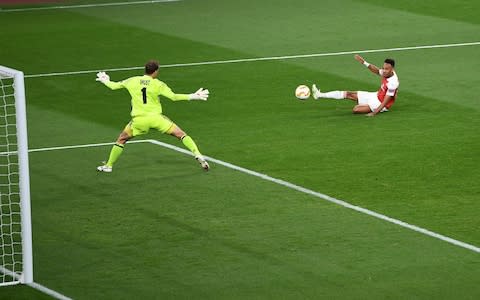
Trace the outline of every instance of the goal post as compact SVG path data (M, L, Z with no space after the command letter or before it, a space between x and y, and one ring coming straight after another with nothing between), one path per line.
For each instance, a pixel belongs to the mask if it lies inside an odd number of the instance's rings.
M6 67L0 65L0 286L22 283L28 284L33 282L33 265L31 219L28 147L24 77L23 72Z

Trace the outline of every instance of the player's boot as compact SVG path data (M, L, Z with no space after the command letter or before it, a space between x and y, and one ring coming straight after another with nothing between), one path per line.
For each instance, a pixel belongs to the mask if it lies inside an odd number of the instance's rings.
M313 84L312 86L312 90L313 98L316 99L320 98L320 93L321 95L320 89L317 88L316 84Z
M203 156L199 155L194 158L200 163L200 164L202 168L206 171L210 170L209 169L209 165L208 163Z
M113 170L112 166L107 166L105 162L101 162L104 164L102 165L97 167L97 171L102 172L104 172L109 173L113 171Z

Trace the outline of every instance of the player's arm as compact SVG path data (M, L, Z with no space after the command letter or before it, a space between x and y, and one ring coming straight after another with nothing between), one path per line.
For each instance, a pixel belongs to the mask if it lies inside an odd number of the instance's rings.
M173 101L180 101L189 100L189 95L187 94L177 94L172 91L168 86L164 85L160 90L160 95L161 95L168 98Z
M374 116L383 110L391 100L392 100L393 96L386 95L383 102L381 103L379 107L378 107L373 111L367 114L368 117L372 117Z
M373 73L378 75L382 75L380 73L380 69L376 66L367 62L366 61L364 58L359 55L355 55L354 58L359 62L364 65Z
M97 77L96 81L99 81L108 87L113 90L122 89L120 88L125 88L124 81L120 82L118 82L110 81L110 79L109 75L104 72L99 72L98 74L97 72Z
M387 91L384 99L380 106L372 112L366 115L369 116L374 116L383 110L384 107L387 107L388 103L394 98L397 90L399 86L398 83L394 82L389 82L387 85Z
M194 93L190 94L176 94L165 84L164 83L160 90L160 95L164 96L172 100L172 101L191 100L202 100L206 101L207 100L209 95L209 91L205 89L201 88Z

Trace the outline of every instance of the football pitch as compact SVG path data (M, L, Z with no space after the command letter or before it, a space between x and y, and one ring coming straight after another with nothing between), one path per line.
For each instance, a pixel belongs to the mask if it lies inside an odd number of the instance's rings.
M277 0L251 1L200 0L150 1L103 0L99 1L64 1L60 3L0 4L0 64L24 71L26 79L34 264L34 282L67 299L480 299L480 115L478 73L480 66L480 2L471 0L382 1L378 0L297 1ZM163 112L191 136L210 161L211 170L205 173L175 138L153 131L128 143L112 174L97 173L94 168L108 157L111 145L130 118L129 94L124 90L112 91L94 80L100 69L116 81L144 73L142 67L149 58L161 61L160 78L177 93L191 93L202 87L210 89L209 101L175 102L162 98ZM377 90L381 80L352 58L356 52L379 67L388 56L396 60L401 89L391 111L372 118L350 113L354 102L335 100L297 100L294 95L295 86L316 84L323 90ZM28 286L0 287L0 299L51 299L50 295Z

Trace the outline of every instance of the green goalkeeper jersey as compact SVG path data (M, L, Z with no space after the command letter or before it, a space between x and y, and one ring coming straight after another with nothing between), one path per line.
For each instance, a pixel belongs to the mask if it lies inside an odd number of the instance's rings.
M108 87L113 90L124 88L127 89L131 96L131 108L132 106L131 114L132 118L138 116L157 114L162 114L162 107L160 103L160 96L166 97L174 101L185 100L189 99L189 94L175 94L164 82L146 75L143 76L137 76L126 79L120 82L110 81L103 83Z

